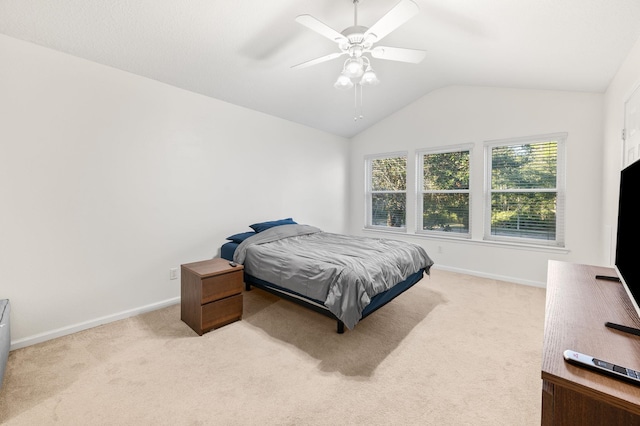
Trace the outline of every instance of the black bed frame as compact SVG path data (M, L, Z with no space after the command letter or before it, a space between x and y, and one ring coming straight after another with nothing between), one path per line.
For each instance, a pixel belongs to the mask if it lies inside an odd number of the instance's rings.
M272 286L268 285L263 281L255 278L245 273L244 275L245 287L245 291L251 291L251 287L252 285L263 290L282 298L293 302L303 306L337 321L337 333L342 334L344 333L344 323L339 319L330 311L327 309L316 305L298 297L296 297L282 290L279 290Z
M343 334L345 329L344 322L336 317L333 313L326 308L319 306L322 302L315 301L318 305L305 300L305 296L297 295L300 297L293 296L291 290L281 289L277 286L249 275L245 271L244 278L246 291L251 291L251 285L282 298L293 302L317 312L337 321L337 334ZM372 304L373 307L363 312L362 319L363 319L392 300L399 295L410 288L421 279L425 271L423 268L405 281L409 281L413 277L414 279L404 288L388 300L384 300L376 305ZM383 296L386 292L377 296Z

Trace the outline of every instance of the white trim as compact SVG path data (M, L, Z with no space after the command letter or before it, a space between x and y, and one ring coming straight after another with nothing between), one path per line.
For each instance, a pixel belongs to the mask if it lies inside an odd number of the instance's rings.
M546 288L546 282L535 281L529 280L523 280L519 278L512 277L494 274L489 274L465 269L450 267L439 265L433 265L432 268L434 269L446 271L453 272L485 278L501 281L524 285L541 288Z
M443 146L431 148L423 148L416 150L416 158L421 154L426 153L432 154L445 153L455 152L469 150L467 151L472 151L476 144L472 142L468 143L462 143L460 144Z
M485 147L489 146L491 147L500 146L504 146L522 144L533 142L538 142L555 140L560 139L566 140L568 137L568 132L555 132L557 133L544 134L520 137L512 138L508 138L496 140L489 140L484 142Z
M636 152L635 149L637 147L629 147L628 141L629 139L629 130L627 127L627 118L628 104L632 99L637 92L640 96L640 83L636 85L635 84L634 88L625 98L623 105L622 131L625 131L625 136L622 140L621 147L622 153L621 160L621 164L620 171L637 160L640 156L640 152ZM630 149L634 149L634 155L631 159L629 155Z
M13 350L29 346L88 329L98 326L163 308L180 303L180 296L170 299L128 310L94 319L80 323L48 331L16 340L11 342L10 350Z
M484 240L469 238L460 238L455 236L419 233L408 233L408 232L403 235L424 239L427 239L435 241L445 241L458 242L483 246L488 246L507 247L512 249L560 254L567 254L572 251L566 247L562 247L546 245L532 244L528 244L525 242L499 241L493 240ZM371 232L391 232L386 230L380 230L368 228L363 228L362 231Z
M364 226L361 231L366 231L379 232L393 234L410 235L408 236L415 235L408 232L406 227L402 228L383 227L377 226L378 227L368 226Z
M408 157L408 151L397 151L393 152L372 154L365 155L364 158L366 160L379 159L388 158L403 157Z

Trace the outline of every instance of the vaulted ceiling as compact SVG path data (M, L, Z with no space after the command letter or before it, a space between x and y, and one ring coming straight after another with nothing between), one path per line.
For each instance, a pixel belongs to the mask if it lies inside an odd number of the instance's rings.
M291 69L293 65L337 51L336 44L296 22L296 15L310 14L339 32L353 24L354 10L351 0L0 0L0 33L166 83L171 85L346 137L352 136L437 88L450 85L474 85L559 90L603 92L640 34L640 0L414 0L420 8L420 13L385 38L383 45L427 50L426 59L418 65L377 59L372 61L381 83L363 90L361 119L354 121L354 90L339 91L332 86L343 67L344 58L327 61L309 68ZM393 7L399 0L359 0L358 24L369 27Z

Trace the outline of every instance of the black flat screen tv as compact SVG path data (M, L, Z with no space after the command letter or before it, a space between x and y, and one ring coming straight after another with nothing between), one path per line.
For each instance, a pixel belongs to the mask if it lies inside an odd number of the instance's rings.
M639 316L640 316L640 218L640 211L637 206L640 199L640 161L636 161L623 169L620 176L620 186L617 233L615 257L615 269Z

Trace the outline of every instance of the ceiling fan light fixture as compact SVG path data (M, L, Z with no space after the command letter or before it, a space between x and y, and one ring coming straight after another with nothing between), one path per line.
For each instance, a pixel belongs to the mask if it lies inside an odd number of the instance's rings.
M362 76L364 72L364 67L362 58L350 58L345 62L344 69L343 73L348 77L352 78L356 78Z
M380 83L380 81L374 71L370 65L368 65L360 81L360 85L372 86L376 85Z
M339 76L335 83L334 82L334 87L338 89L345 90L352 88L354 86L353 83L349 77L343 72Z

